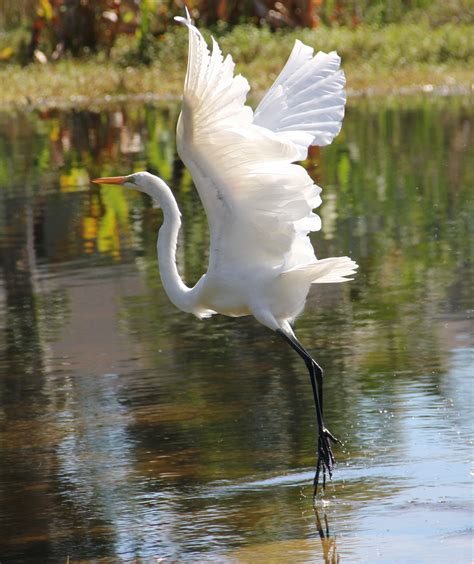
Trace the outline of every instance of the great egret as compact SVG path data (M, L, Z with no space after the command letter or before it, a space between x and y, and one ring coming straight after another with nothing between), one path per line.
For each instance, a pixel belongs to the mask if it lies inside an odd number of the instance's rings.
M235 317L250 315L285 339L304 361L309 372L315 403L319 435L314 490L316 495L321 469L325 483L326 473L331 477L334 461L331 444L338 441L325 426L323 418L323 374L321 368L296 338L291 325L303 309L311 284L341 282L354 274L357 264L348 257L335 257L317 260L307 233L321 229L321 219L311 210L321 204L320 191L302 166L292 163L305 159L310 145L327 146L340 131L345 106L344 75L340 68L340 57L334 52L313 54L313 49L297 40L284 68L255 111L245 105L249 84L241 75L234 76L234 64L230 54L224 59L214 38L211 53L186 9L186 18L174 18L187 27L189 32L189 53L182 105L177 127L177 143L179 155L191 173L206 212L210 231L210 247L208 269L193 288L186 286L177 269L176 250L181 215L172 191L163 180L147 172L140 172L125 176L94 179L95 183L117 184L146 193L163 209L164 219L157 241L158 262L164 289L174 306L201 319L217 313Z

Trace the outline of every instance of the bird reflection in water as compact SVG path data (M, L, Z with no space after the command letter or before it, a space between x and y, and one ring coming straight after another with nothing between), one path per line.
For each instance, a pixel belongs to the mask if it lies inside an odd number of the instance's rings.
M337 550L336 537L330 535L329 526L327 515L324 510L321 511L323 520L321 521L320 513L315 505L313 508L315 516L315 523L321 542L324 561L325 564L336 564L340 562L340 559Z

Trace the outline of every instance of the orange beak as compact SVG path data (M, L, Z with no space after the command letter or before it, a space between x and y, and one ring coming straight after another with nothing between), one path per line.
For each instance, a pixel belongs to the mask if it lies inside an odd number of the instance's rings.
M116 177L108 177L93 179L91 182L99 184L124 184L128 178L124 176L118 176Z

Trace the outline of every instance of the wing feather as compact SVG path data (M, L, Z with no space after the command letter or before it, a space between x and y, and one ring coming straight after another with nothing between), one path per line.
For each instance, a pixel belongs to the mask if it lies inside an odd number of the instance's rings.
M211 238L209 270L215 272L235 268L236 264L245 264L248 268L266 266L284 271L302 264L315 263L314 251L307 232L320 229L322 221L311 210L321 204L320 188L315 185L303 167L293 163L306 157L308 145L314 140L315 130L327 136L329 127L335 128L340 114L339 102L330 101L334 92L340 96L335 80L327 81L337 63L315 56L310 62L320 83L320 106L313 107L305 96L298 98L297 112L279 112L280 128L275 128L268 115L281 105L284 99L274 91L291 91L296 96L304 90L311 96L312 84L298 67L304 54L306 65L313 50L300 43L272 89L273 93L259 105L261 121L255 120L251 108L245 105L249 86L247 80L240 75L234 76L234 63L229 55L224 58L217 43L213 40L211 53L203 37L188 17L176 19L187 26L189 31L189 57L184 89L182 110L178 123L177 139L179 155L191 173L207 214Z
M343 118L346 98L344 90L345 80L344 74L340 69L340 57L334 52L327 54L320 51L313 57L313 49L297 40L284 68L255 111L254 122L275 132L286 133L294 140L294 132L304 132L310 134L312 138L305 148L309 145L323 146L330 143L340 130ZM304 137L302 143L308 142Z

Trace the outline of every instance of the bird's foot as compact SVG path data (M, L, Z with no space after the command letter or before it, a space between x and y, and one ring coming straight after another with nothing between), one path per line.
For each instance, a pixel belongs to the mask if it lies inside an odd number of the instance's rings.
M313 484L314 488L313 493L313 498L315 498L317 494L320 477L322 472L322 490L324 491L326 483L326 474L331 478L332 476L332 471L334 467L335 459L330 445L335 444L342 445L341 441L334 436L326 427L322 426L319 430L318 451L317 466Z

